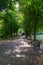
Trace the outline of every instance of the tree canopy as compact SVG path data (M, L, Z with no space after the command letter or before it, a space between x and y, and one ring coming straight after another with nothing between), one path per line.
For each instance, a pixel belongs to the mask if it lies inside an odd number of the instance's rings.
M2 24L1 24L1 28L3 28L3 36L6 33L6 35L5 36L8 35L9 36L9 35L12 35L14 33L18 31L18 28L22 27L24 31L26 36L28 36L29 34L30 38L32 33L34 33L34 39L36 39L36 33L37 33L37 31L39 31L40 29L43 29L43 1L42 0L25 0L25 1L24 0L0 0L0 22L2 22ZM18 7L18 6L20 6ZM20 25L18 26L18 25ZM17 4L17 5L16 5ZM7 31L7 32L6 31ZM12 31L12 32L11 32Z
M40 25L41 26L42 26L41 23L43 24L43 18L42 20L43 16L43 7L42 2L43 4L42 0L24 0L26 1L22 0L24 1L20 0L19 0L21 8L20 6L20 8L22 11L24 15L24 22L23 23L24 29L28 37L29 31L31 35L32 32L34 32L34 40L36 37L36 33L38 30Z

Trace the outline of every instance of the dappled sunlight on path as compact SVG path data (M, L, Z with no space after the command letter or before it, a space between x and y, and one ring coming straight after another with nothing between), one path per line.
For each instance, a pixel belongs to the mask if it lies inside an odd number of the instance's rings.
M37 65L37 64L37 60L38 62L37 57L38 59L40 55L39 52L32 50L31 46L32 45L28 43L26 39L22 36L23 37L19 37L16 39L9 40L0 42L0 65L27 65L31 64L29 65L34 64L36 63L36 65ZM35 60L35 61L34 62L34 60ZM30 61L31 61L31 62L30 63Z

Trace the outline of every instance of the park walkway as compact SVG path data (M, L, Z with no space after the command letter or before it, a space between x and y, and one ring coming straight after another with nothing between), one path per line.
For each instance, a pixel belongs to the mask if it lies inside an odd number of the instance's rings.
M19 37L15 39L8 40L0 42L0 65L43 65L43 57L42 59L43 55L43 51L42 53L40 53L37 51L33 50L33 48L31 48L31 44L28 43L31 41L27 42L27 38L26 40L24 36L20 36L22 37Z

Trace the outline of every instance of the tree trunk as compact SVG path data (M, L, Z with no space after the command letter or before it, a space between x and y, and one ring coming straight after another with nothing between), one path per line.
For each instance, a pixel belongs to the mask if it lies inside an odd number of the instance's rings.
M32 33L31 25L31 21L30 24L30 41L31 39L31 31Z
M36 21L34 28L34 40L36 40L36 33L37 27L37 23Z

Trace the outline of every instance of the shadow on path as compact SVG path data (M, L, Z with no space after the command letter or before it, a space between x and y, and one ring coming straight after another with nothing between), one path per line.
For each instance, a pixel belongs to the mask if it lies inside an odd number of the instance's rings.
M43 57L43 53L41 54L38 52L32 49L30 44L27 43L27 40L22 37L20 37L17 39L9 40L1 42L0 43L0 65L38 65L39 64L39 60L41 57L42 55ZM41 61L40 64L41 65ZM43 65L43 64L42 63L42 65Z

